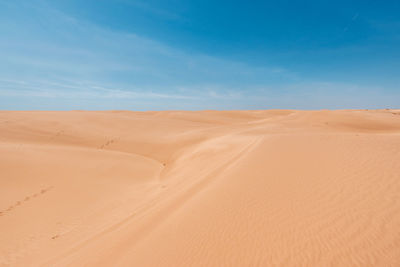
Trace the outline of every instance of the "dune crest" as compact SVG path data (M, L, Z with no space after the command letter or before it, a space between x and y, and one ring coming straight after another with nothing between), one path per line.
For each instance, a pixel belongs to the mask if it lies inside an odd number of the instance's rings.
M400 266L400 110L297 111L293 110L262 110L257 111L172 111L150 112L112 111L27 112L0 111L0 266Z

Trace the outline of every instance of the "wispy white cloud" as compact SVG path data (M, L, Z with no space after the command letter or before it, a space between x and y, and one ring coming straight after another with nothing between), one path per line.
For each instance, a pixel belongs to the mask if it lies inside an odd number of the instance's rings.
M144 90L124 90L107 88L100 86L87 84L77 85L78 84L73 85L65 83L58 83L46 81L19 81L0 79L0 96L10 96L17 97L21 96L55 98L79 98L116 99L120 98L127 99L139 99L143 98L158 99L195 99L195 96L174 94L165 94Z
M0 56L3 63L0 63L0 70L3 77L16 80L23 79L25 83L33 85L39 79L49 84L57 84L57 90L79 89L65 83L64 80L72 80L76 84L83 83L88 80L97 85L109 84L114 88L126 88L123 90L158 90L157 93L147 94L155 97L168 94L177 95L174 88L181 87L201 88L211 84L217 86L222 84L226 86L239 87L239 83L261 83L285 75L286 70L281 67L254 67L241 63L217 58L202 54L189 54L146 38L130 33L115 32L72 17L48 6L29 6L35 14L40 17L42 23L38 26L34 19L23 21L16 21L14 25L1 30L8 32L9 39L1 44ZM21 31L24 35L13 36L10 32ZM28 32L23 29L26 24L32 25ZM4 90L6 84L0 82L0 90ZM77 93L72 91L67 94Z
M285 67L265 64L258 66L197 53L188 53L136 34L112 31L73 17L45 4L35 5L22 1L17 1L8 4L0 3L6 8L17 8L20 18L13 18L13 13L0 17L0 108L24 107L29 108L30 101L35 102L35 108L63 109L76 108L79 104L81 108L116 109L122 108L143 109L171 109L240 108L249 109L272 108L341 107L347 105L356 107L357 99L340 99L348 93L353 95L360 94L368 105L372 105L375 97L376 103L392 103L389 95L376 96L380 89L350 83L305 81L295 73ZM134 2L144 9L152 8L143 2ZM158 14L168 16L173 20L174 14ZM160 10L148 10L156 14ZM352 21L359 19L355 14ZM398 94L391 94L395 100Z

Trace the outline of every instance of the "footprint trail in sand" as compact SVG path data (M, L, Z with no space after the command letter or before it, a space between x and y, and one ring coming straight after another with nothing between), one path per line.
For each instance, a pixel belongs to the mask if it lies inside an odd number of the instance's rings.
M179 111L145 112L114 111L24 112L0 111L0 266L400 266L400 115L400 110L368 110L317 111L269 110L265 111Z

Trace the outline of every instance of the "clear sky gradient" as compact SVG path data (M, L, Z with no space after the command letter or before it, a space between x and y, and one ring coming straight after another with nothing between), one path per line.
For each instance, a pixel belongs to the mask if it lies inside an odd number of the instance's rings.
M18 110L121 109L138 110L197 109L265 109L278 108L287 109L400 108L400 1L323 1L244 1L172 0L168 1L148 0L0 0L0 109Z

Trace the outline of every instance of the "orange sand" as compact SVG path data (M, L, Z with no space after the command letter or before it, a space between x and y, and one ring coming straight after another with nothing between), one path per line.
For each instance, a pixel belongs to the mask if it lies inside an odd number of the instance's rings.
M181 111L147 112L114 111L96 112L76 111L64 112L0 112L0 266L247 266L400 266L400 110L297 111L285 110L264 111L207 111L193 112Z

